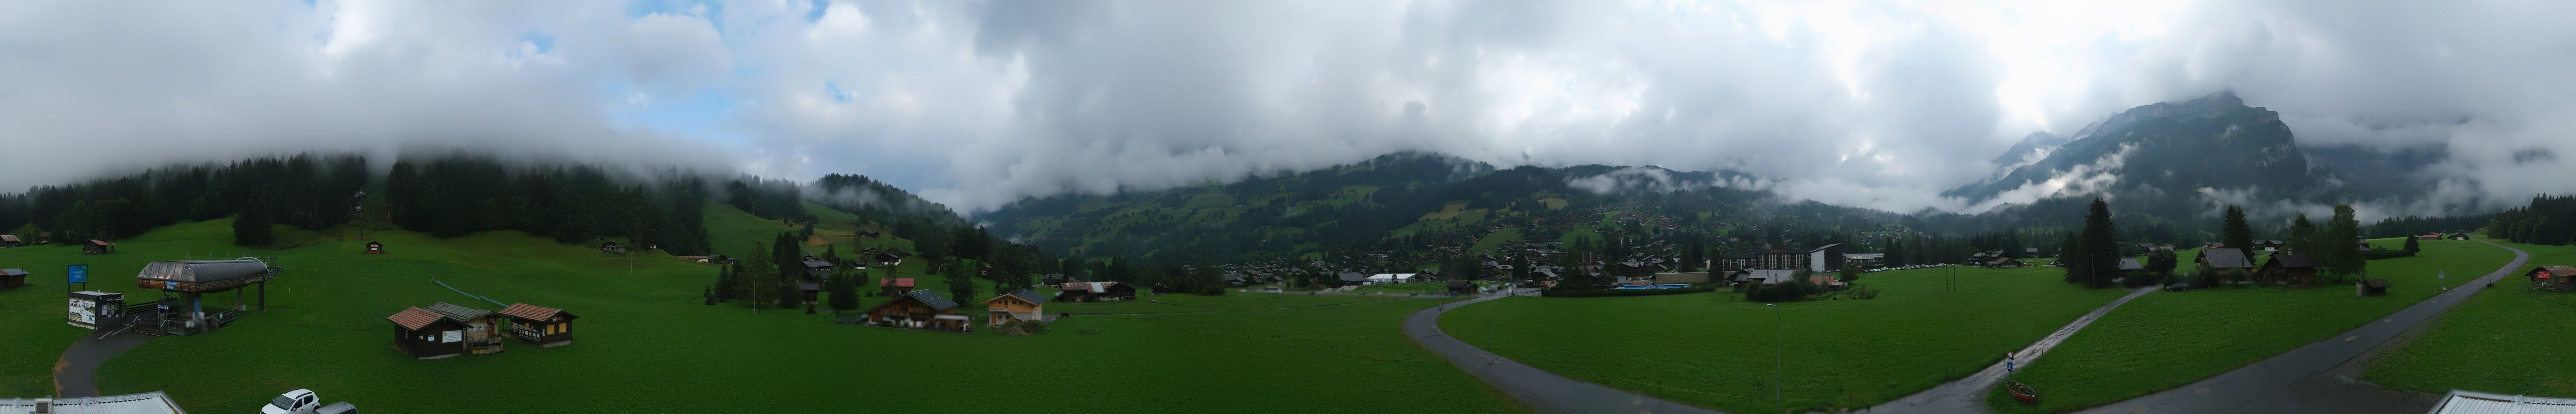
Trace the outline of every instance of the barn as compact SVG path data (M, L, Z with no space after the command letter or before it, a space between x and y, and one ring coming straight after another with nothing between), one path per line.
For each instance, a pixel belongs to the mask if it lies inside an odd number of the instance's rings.
M84 242L82 249L82 254L104 254L113 253L116 245L113 243L101 240L92 239Z
M2387 290L2391 285L2387 279L2372 277L2370 278L2363 278L2354 282L2356 296L2379 296L2387 294Z
M31 274L23 269L15 268L8 268L4 269L0 269L0 289L5 289L19 287L28 285L27 277Z
M395 324L394 348L418 359L436 359L456 356L465 353L464 331L466 326L434 312L417 307L410 307L386 318Z
M509 336L542 347L556 347L570 344L572 340L569 330L569 322L579 317L564 310L521 303L512 303L498 313L509 318Z
M2576 292L2576 266L2555 265L2540 266L2525 274L2531 281L2531 289L2552 292Z
M364 254L384 254L383 243L371 241L365 244L365 250Z
M1060 293L1055 297L1055 301L1066 302L1081 302L1134 300L1137 296L1136 289L1132 286L1118 282L1073 282L1059 285Z
M2266 285L2304 285L2313 283L2317 273L2316 262L2312 256L2295 251L2282 251L2272 255L2256 272Z
M970 318L957 313L958 304L934 290L915 290L903 294L893 300L865 311L868 323L877 325L912 329L965 330Z

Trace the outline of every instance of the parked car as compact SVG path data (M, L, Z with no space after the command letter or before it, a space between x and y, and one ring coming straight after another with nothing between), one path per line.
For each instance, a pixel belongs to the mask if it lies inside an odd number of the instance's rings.
M360 414L357 408L353 404L346 402L340 402L322 407L316 411L316 414Z
M296 389L280 395L267 405L261 408L262 414L316 414L316 410L320 405L316 393L307 389Z

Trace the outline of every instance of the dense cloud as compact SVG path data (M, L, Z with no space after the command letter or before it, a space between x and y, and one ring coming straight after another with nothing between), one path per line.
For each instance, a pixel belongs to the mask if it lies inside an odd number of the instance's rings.
M2033 130L2067 134L2126 107L2234 90L2250 104L2278 110L2304 143L2397 148L2445 145L2454 159L2419 172L2444 183L2434 198L2373 208L2383 215L2488 208L2540 192L2576 192L2576 184L2547 178L2576 159L2576 26L2562 24L2576 4L2515 2L2118 2L1904 3L1672 1L918 2L319 2L246 3L0 2L0 139L21 150L0 153L0 185L42 184L113 164L282 151L437 143L568 152L606 158L694 159L776 176L864 173L972 212L1031 195L1158 188L1234 179L1253 172L1318 168L1408 149L1441 152L1504 165L1620 164L1699 170L1726 168L1777 178L1765 185L1797 198L1899 211L1980 209L1937 192L1992 175L1995 155Z

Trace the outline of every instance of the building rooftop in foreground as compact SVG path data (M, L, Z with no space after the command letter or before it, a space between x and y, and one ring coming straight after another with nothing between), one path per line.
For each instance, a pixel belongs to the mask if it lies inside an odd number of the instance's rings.
M73 414L187 414L164 393L156 391L146 393L110 396L56 399L52 401L52 413ZM37 399L0 399L0 414L35 414Z
M2446 394L2429 414L2576 414L2576 399L2520 396L2467 391L2455 389Z

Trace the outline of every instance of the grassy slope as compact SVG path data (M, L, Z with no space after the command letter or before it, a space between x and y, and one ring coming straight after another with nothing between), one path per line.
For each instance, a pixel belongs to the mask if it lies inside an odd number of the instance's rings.
M825 315L701 305L696 296L715 268L658 255L611 256L509 231L440 240L407 232L378 232L391 254L359 255L356 243L330 242L273 252L289 270L271 289L270 304L295 308L254 314L218 333L189 337L165 337L110 362L99 373L105 393L166 390L194 411L220 412L251 408L277 392L305 387L385 413L506 411L513 412L793 412L819 407L863 407L870 411L999 412L1068 401L1118 401L1073 411L1160 412L1291 412L1346 411L1512 412L1521 411L1443 361L1403 341L1396 325L1406 313L1438 301L1413 300L1275 311L1133 317L1078 317L1056 324L1054 333L1031 337L921 332L832 324ZM539 348L514 343L504 354L418 362L390 349L386 316L404 307L471 300L427 282L432 278L496 299L564 307L581 315L573 347ZM62 325L59 281L0 293L0 347L0 393L25 396L49 393L51 362L82 331ZM149 260L181 257L183 251L229 250L227 220L181 224L122 242L123 253L82 257L66 246L0 249L0 262L38 272L76 261L92 264L98 290L136 291L129 277ZM999 376L1027 386L999 392L986 385ZM1351 387L1355 383L1403 385L1388 387Z
M1972 372L2126 292L2117 289L2089 290L2063 284L2054 268L1996 269L1958 268L1961 284L1956 292L1944 292L1941 268L1869 273L1860 282L1884 291L1880 299L1800 302L1782 305L1780 317L1787 322L1786 395L1788 409L1801 411L1864 407L1906 395ZM1483 348L1562 375L1683 402L1735 412L1771 411L1776 320L1770 308L1721 291L1713 294L1594 298L1510 298L1450 311L1441 322L1446 332Z
M1997 390L1989 392L1989 406L2004 412L2059 412L2110 403L2190 383L2349 330L2439 293L2438 283L2456 284L2490 272L2512 259L2511 252L2476 242L2424 243L2422 256L2370 261L2371 275L2392 280L2389 296L2353 297L2349 284L2301 288L2242 287L2151 294L2132 301L2083 330L2014 377L2046 395L2036 407L2023 405ZM2436 271L2448 272L2449 279L2435 279Z
M2566 346L2576 341L2576 316L2576 294L2529 291L2530 280L2519 273L2535 266L2576 263L2576 251L2564 246L2514 245L2532 254L2529 265L2441 315L2422 335L2375 359L2362 375L2363 379L2386 386L2439 394L2452 389L2553 397L2576 397L2576 350Z

